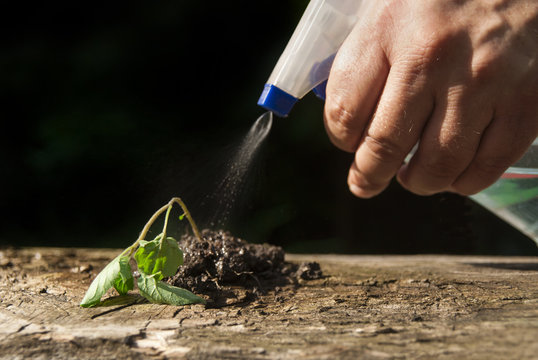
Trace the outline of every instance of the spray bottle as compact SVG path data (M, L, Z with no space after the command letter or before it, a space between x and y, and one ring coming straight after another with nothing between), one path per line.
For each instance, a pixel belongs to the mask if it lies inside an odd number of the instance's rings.
M312 90L319 97L325 100L325 89L331 66L336 53L359 19L362 13L367 13L367 2L360 0L311 0L307 8L268 80L258 101L259 105L281 117L286 117L296 102ZM538 137L522 159L515 164L494 184L471 198L530 237L538 244Z
M362 0L311 0L291 38L270 76L258 101L259 105L281 117L286 117L296 102L312 90L320 98L325 99L325 88L332 63L337 51L356 23L358 18L358 14L362 4Z

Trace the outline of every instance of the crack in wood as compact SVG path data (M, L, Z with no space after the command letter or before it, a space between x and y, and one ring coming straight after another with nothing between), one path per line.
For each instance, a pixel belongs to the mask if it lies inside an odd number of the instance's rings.
M21 332L29 326L32 324L30 323L23 325L19 327L19 329L14 333L19 333Z

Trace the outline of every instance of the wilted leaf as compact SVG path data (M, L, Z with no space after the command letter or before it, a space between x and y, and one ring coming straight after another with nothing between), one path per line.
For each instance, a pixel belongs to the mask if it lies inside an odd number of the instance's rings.
M127 261L128 264L128 257L119 255L106 266L97 276L93 281L87 291L80 305L83 307L91 307L100 303L100 299L109 289L115 285L117 279L121 278L120 271L121 273L121 267L120 262Z
M163 241L161 243L162 234L161 234L151 241L140 241L140 246L135 255L139 270L147 275L157 275L160 281L161 278L175 275L179 266L183 263L183 253L179 248L176 240L172 237L168 237Z
M147 276L142 273L138 281L138 287L141 294L143 296L153 303L176 305L198 304L204 304L206 303L204 299L194 294L187 290L172 286L157 280L154 276Z
M134 280L129 263L129 258L125 256L121 256L119 262L120 268L119 275L116 279L113 287L117 290L120 295L125 295L130 290L134 289Z

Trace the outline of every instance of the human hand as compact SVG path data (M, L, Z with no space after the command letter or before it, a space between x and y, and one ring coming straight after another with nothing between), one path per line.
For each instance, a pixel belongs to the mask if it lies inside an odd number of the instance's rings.
M393 0L372 2L338 52L329 76L325 109L325 125L332 142L344 151L355 152L355 159L349 172L348 181L351 192L359 197L369 198L383 191L395 175L402 186L417 194L426 195L448 190L468 196L488 187L511 165L520 158L538 135L538 0ZM409 163L402 165L405 158L418 141L420 145Z

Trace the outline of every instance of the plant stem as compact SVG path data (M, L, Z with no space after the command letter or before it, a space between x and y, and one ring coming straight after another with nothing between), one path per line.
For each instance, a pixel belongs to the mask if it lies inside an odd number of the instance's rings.
M138 238L133 244L123 251L123 253L119 256L122 256L128 252L128 256L130 257L138 247L139 242L145 238L150 229L153 224L162 213L166 210L166 215L164 225L161 242L164 241L166 234L166 230L171 209L174 203L177 203L182 209L190 224L195 236L201 241L201 236L197 226L194 221L184 202L178 197L174 197L165 205L155 212L145 225L140 234Z
M163 240L164 242L166 237L166 232L170 213L173 205L174 204L170 201L168 205L168 208L166 212L164 224L162 233L162 237L160 243L162 244Z
M179 204L184 212L190 224L195 236L197 237L200 242L202 240L200 233L196 224L191 216L191 215L183 201L179 197L175 197L171 199L170 203L175 202Z
M137 242L144 239L149 231L150 228L160 215L170 207L170 203L169 203L157 210L149 220L144 227L137 240Z
M155 212L145 225L140 234L137 240L122 253L122 255L123 255L128 252L128 256L130 257L134 252L137 249L139 242L145 238L149 230L158 217L165 211L170 207L170 202Z

